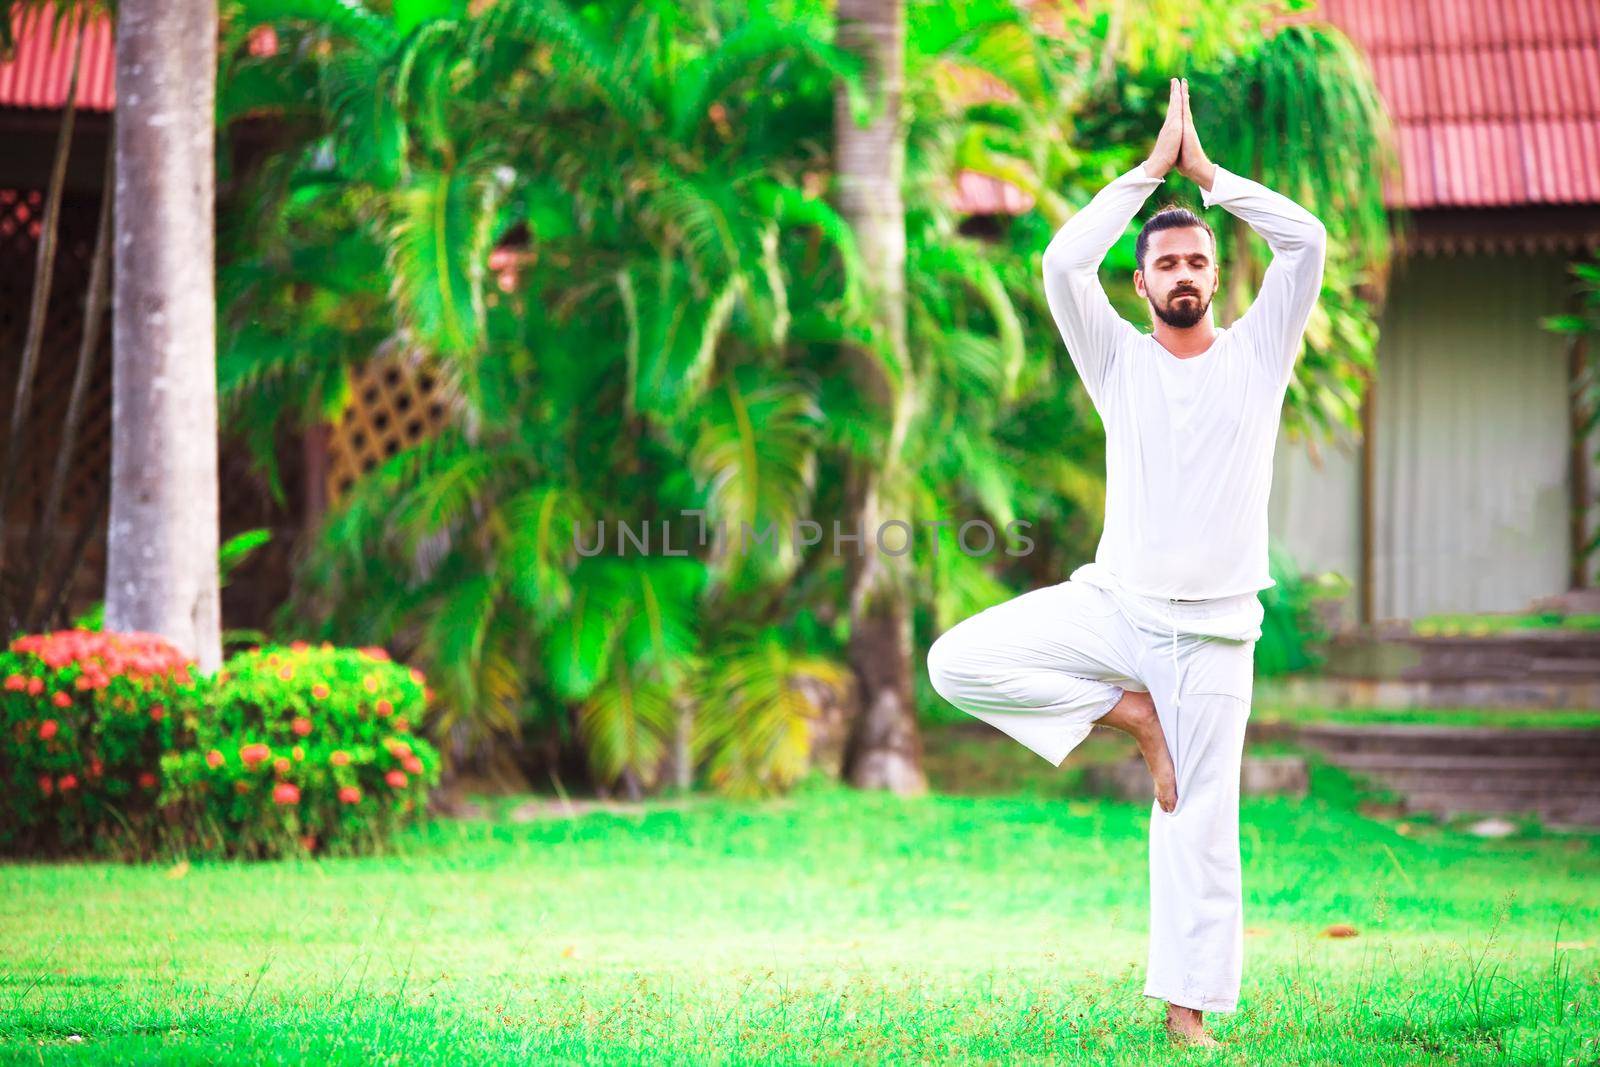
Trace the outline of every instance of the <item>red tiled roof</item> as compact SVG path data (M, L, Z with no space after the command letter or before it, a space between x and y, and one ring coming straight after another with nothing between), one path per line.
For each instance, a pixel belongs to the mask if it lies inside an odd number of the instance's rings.
M0 107L47 109L60 108L65 102L70 78L74 38L72 22L63 25L59 34L52 40L53 11L46 6L34 13L19 15L13 25L17 47L11 57L0 57ZM78 105L79 109L110 112L114 105L114 50L110 22L99 16L88 27L80 63Z
M1319 10L1302 15L1338 26L1366 55L1397 131L1401 164L1400 187L1386 190L1390 206L1414 209L1600 203L1600 0L1528 0L1514 4L1493 0L1320 0Z

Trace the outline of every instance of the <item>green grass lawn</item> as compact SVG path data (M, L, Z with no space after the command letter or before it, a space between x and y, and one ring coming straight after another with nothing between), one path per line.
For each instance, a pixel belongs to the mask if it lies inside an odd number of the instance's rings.
M1594 1063L1600 1046L1600 837L1533 836L1485 842L1436 827L1398 827L1359 816L1348 780L1318 767L1310 801L1247 797L1243 814L1247 904L1246 975L1240 1012L1212 1017L1225 1052L1167 1050L1156 1003L1141 996L1146 927L1148 806L1050 795L1021 781L1059 772L1009 763L1019 745L989 745L999 775L1018 767L1017 792L899 800L814 782L784 800L744 804L711 799L561 820L442 822L404 837L396 854L375 859L139 868L107 865L0 866L0 1060L7 1062L545 1063L926 1061L1153 1063ZM937 780L973 759L970 736L929 754ZM1358 937L1321 937L1334 923L1352 924Z

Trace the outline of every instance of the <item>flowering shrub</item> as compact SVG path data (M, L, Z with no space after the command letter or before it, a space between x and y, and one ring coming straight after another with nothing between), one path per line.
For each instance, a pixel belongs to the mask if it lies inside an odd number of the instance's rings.
M89 848L104 850L150 840L157 821L160 762L204 698L205 684L193 676L188 658L161 637L149 634L71 630L18 637L0 657L0 818L0 851L46 853Z
M197 726L194 747L163 759L168 789L163 799L186 810L185 823L193 828L187 847L194 852L273 857L298 850L348 852L377 847L396 827L422 814L429 786L438 782L439 758L433 747L412 733L425 711L428 692L422 672L392 663L382 649L352 649L296 643L289 646L266 646L235 655L218 674L210 711Z

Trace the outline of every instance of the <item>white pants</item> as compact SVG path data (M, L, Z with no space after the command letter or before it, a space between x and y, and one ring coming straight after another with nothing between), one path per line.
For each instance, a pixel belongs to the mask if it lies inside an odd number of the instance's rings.
M1150 935L1145 995L1200 1010L1228 1012L1236 1009L1242 970L1243 940L1241 865L1238 832L1240 764L1252 689L1255 636L1245 640L1196 632L1260 605L1254 594L1197 602L1144 597L1072 580L1030 592L976 614L951 628L929 649L928 668L934 688L953 704L1000 730L1057 766L1129 689L1151 693L1175 765L1178 800L1170 815L1152 800L1149 853Z

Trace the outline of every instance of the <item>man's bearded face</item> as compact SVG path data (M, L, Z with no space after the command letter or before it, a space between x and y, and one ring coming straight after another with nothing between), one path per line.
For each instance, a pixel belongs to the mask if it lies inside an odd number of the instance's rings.
M1204 318L1217 288L1218 274L1210 235L1200 228L1189 226L1155 232L1149 235L1143 269L1135 275L1136 288L1149 304L1154 315L1172 328L1190 328Z

